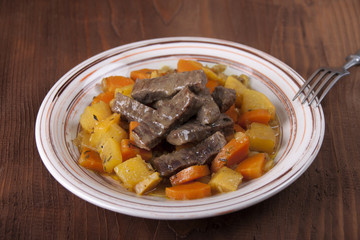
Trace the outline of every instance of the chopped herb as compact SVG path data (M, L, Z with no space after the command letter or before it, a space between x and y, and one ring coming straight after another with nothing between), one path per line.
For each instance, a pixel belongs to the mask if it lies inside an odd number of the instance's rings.
M96 115L94 114L93 113L93 118L97 121L99 121Z

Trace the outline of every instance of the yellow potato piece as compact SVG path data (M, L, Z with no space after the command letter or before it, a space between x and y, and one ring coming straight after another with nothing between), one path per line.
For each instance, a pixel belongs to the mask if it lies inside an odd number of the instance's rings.
M213 80L218 82L222 85L224 85L224 82L222 78L218 77L218 75L210 69L206 67L204 67L202 68L204 72L209 80Z
M141 195L153 189L161 182L162 178L161 178L159 173L157 172L155 172L150 175L135 185L134 189L137 194Z
M93 133L91 135L89 139L91 146L99 151L100 151L99 146L108 138L112 138L116 141L120 143L122 139L128 138L128 133L122 128L118 125L120 117L120 115L114 113L106 119L104 120L94 127Z
M133 89L134 84L129 84L131 85L127 85L120 88L116 88L115 91L115 97L117 93L120 93L126 96L131 97L131 93Z
M80 124L83 129L88 132L92 132L95 126L100 122L112 114L111 110L109 105L101 101L99 102L87 107L86 108L80 117Z
M109 173L113 172L114 168L121 163L122 163L122 156L120 147L120 143L116 141L113 138L109 137L111 138L107 138L101 146L101 150L99 151L100 155L101 160L102 158L103 164L103 168L105 172Z
M250 150L269 153L269 154L273 153L276 141L276 137L274 132L272 128L268 125L254 122L250 126L250 127L246 132L246 133L249 137L250 143Z
M275 107L270 101L264 94L257 91L248 89L249 90L244 91L243 94L243 98L242 107L241 109L243 113L251 110L260 109L265 109L269 111L271 115L271 119L275 119Z
M105 119L99 122L94 128L90 136L89 141L89 142L93 148L97 149L97 148L104 139L107 132L112 124L118 124L120 117L120 115L118 114L112 114Z
M227 88L234 89L236 92L236 103L235 101L236 106L240 107L243 101L243 94L248 88L243 84L239 80L232 76L228 76L225 82L225 83L224 87Z
M140 182L142 181L154 172L152 168L142 159L140 155L139 155L135 157L127 160L120 164L115 167L114 170L117 175L126 188L133 191L135 186Z
M240 173L227 167L223 167L213 175L209 183L211 187L212 191L216 192L220 192L220 193L233 191L237 190L239 185L242 181L243 175Z
M84 148L90 148L92 150L96 151L96 148L93 148L90 143L90 138L91 134L83 129L82 128L75 139L74 138L74 143L81 151Z

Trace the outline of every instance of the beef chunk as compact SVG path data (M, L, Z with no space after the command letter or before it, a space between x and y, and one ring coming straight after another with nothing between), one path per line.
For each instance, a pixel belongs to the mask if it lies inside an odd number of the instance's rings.
M112 111L117 113L121 113L121 116L126 118L129 121L136 121L142 123L140 122L149 121L152 117L152 116L155 112L155 110L139 102L120 93L117 93L115 99L111 108Z
M203 104L199 111L197 115L197 119L203 124L210 124L214 122L219 118L220 114L220 110L218 106L214 101L211 95L209 90L207 88L202 90L202 91L198 93L198 96L200 100Z
M224 135L220 132L217 132L212 135L200 143L190 148L186 148L167 154L165 154L159 157L154 159L153 164L156 169L160 174L162 176L168 177L185 168L194 165L203 165L209 163L216 154L225 146L226 142Z
M173 74L170 74L156 78L150 79L137 79L133 88L131 95L133 98L145 104L148 104L161 99L168 98L174 96L178 92L187 86L191 90L194 92L198 92L205 87L207 80L205 73L201 70L197 70L193 71Z
M157 101L153 103L152 104L151 106L155 109L159 109L161 106L166 105L169 100L171 100L171 98L164 98L166 99L162 99Z
M222 132L226 137L234 133L234 125L233 121L230 117L225 114L221 114L218 120L211 124L207 125L202 124L197 120L191 120L175 129L170 132L167 136L167 141L174 145L181 145L186 143L199 142L208 137L214 133L218 131Z
M165 135L175 127L185 122L191 117L196 114L201 105L194 93L193 93L186 87L178 93L170 100L164 105L160 107L152 114L150 118L145 121L141 122L139 126L134 129L132 133L136 144L138 147L149 150L158 144L165 136Z
M236 91L233 89L226 88L222 86L217 86L214 90L212 94L212 96L219 108L222 113L227 111L235 102L236 98Z

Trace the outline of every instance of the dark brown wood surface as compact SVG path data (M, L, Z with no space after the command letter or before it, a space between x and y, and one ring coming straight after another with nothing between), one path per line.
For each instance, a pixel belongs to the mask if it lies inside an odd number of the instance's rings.
M95 206L77 197L60 185L50 174L44 166L37 151L34 133L36 115L43 98L56 81L70 69L84 60L103 51L123 44L146 39L174 36L199 36L225 39L251 46L270 54L283 61L305 78L321 65L341 66L346 56L360 49L360 0L226 0L222 1L160 0L146 0L68 1L64 0L34 1L1 0L0 5L0 117L0 239L172 239L184 237L193 239L360 239L360 67L351 69L351 73L334 87L323 102L326 125L325 138L319 154L307 171L295 182L287 188L269 199L246 209L219 217L187 221L150 220L118 214Z

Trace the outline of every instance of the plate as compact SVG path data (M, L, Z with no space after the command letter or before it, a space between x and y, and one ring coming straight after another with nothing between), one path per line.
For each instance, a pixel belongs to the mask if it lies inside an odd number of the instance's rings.
M223 40L194 37L172 37L141 41L121 46L101 53L79 64L64 75L50 90L43 101L38 113L36 123L36 141L39 153L45 166L56 180L75 195L97 206L127 215L155 219L189 219L202 218L220 215L243 209L266 199L281 191L295 181L310 165L315 158L321 146L324 136L325 124L322 107L315 107L316 101L310 106L300 103L300 99L291 100L305 80L298 73L279 60L259 50L240 44ZM114 75L129 75L132 70L142 68L159 68L165 65L175 68L179 58L195 59L207 65L218 63L227 65L226 74L245 74L250 76L252 88L265 94L275 106L281 129L280 146L276 159L276 166L262 177L242 184L237 191L196 200L176 201L154 196L139 196L124 189L116 181L87 170L77 164L79 152L72 142L79 128L79 118L85 108L100 91L99 84L103 77Z

